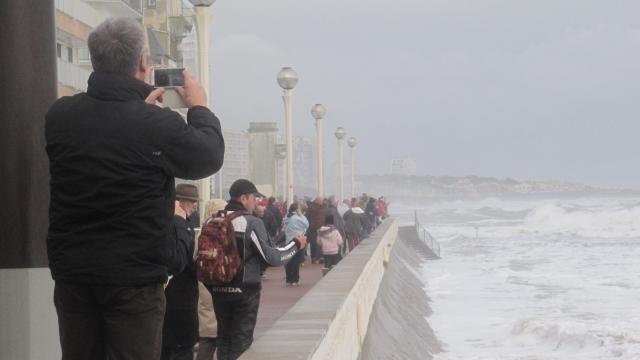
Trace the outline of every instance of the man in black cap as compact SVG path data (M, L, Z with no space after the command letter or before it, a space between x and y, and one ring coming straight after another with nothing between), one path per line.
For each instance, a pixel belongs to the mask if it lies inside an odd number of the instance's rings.
M256 322L261 290L261 264L280 266L288 262L299 250L304 248L306 244L306 237L302 236L297 237L287 245L279 248L271 247L268 243L268 236L263 223L260 219L252 215L256 205L256 196L263 197L252 182L245 179L239 179L232 184L229 191L231 198L225 209L226 215L239 210L246 214L232 220L238 244L238 249L245 266L240 270L230 283L218 286L208 286L209 291L213 294L215 312L218 323L218 347L217 358L221 360L236 359L251 346Z

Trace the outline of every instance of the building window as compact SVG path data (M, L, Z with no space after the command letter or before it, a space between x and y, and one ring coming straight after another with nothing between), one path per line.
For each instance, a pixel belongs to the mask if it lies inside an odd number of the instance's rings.
M150 9L155 9L156 7L156 0L148 0L147 3L147 8Z
M69 63L73 63L73 49L69 47L68 49L67 47L67 60Z
M57 43L56 46L57 57L60 58L62 57L62 45L59 43Z

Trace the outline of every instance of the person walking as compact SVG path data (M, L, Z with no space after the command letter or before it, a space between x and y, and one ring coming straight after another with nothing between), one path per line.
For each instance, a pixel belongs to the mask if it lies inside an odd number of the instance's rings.
M338 208L339 204L335 196L330 196L328 200L327 214L332 216L332 220L331 224L337 229L341 236L344 241L346 238L345 225L343 217L340 213ZM342 255L346 254L346 247L341 245L341 253Z
M341 259L341 253L340 249L343 244L343 238L338 230L333 224L334 220L333 215L327 215L325 221L325 225L318 230L318 242L321 248L324 259L324 264L325 268L330 269L338 263Z
M212 175L221 168L224 157L224 142L219 120L208 108L205 90L184 70L183 100L189 109L185 121L179 113L155 105L164 91L147 84L150 72L143 28L135 18L109 18L95 27L88 37L88 46L93 68L86 92L58 99L47 112L45 122L46 151L49 159L50 181L49 227L47 238L48 261L54 283L54 303L58 317L58 326L63 360L108 358L154 360L161 357L162 327L165 310L164 284L167 280L169 267L186 245L176 237L183 231L173 220L175 211L174 178L197 179ZM186 261L178 261L178 270L185 265Z
M275 248L268 245L268 237L263 222L252 214L256 206L256 196L263 197L251 181L244 179L238 179L230 186L229 193L231 198L225 209L225 217L240 211L242 215L234 218L231 222L235 231L238 249L243 261L244 265L229 284L207 285L208 290L212 293L214 308L218 325L218 338L217 359L222 360L232 360L236 359L251 346L256 323L261 291L261 264L265 263L272 266L279 266L288 262L302 249L306 246L306 239L303 235L295 237L292 242L281 248Z
M359 242L363 235L365 226L367 222L366 216L364 212L357 204L357 201L354 197L352 200L352 207L345 213L343 217L345 222L345 230L347 238L348 251L351 252Z
M307 234L310 244L310 255L313 264L321 261L321 253L317 243L317 232L320 227L324 225L324 221L327 211L325 204L325 200L323 196L319 195L315 199L314 201L309 203L306 216L309 221L309 226Z
M213 306L212 294L210 293L202 282L198 282L198 290L199 294L198 301L198 329L199 335L197 355L196 360L213 360L217 345L217 322ZM218 212L223 210L228 203L221 199L212 199L205 204L204 223L205 224L217 215Z
M193 348L198 340L198 284L193 256L195 252L194 240L195 234L192 216L198 216L195 212L199 198L197 186L190 184L178 184L175 191L178 208L182 210L186 216L183 220L182 216L175 216L175 221L185 222L182 228L187 230L184 236L189 238L190 247L186 253L186 265L182 271L170 268L170 272L173 276L165 288L166 308L163 327L161 360L193 360Z
M306 217L303 215L302 206L299 202L293 202L290 207L287 216L284 220L285 243L287 244L293 241L296 237L304 235L307 231L309 227L309 223ZM304 249L297 254L285 265L286 275L286 286L299 286L300 280L299 272L301 264L304 261L305 255Z

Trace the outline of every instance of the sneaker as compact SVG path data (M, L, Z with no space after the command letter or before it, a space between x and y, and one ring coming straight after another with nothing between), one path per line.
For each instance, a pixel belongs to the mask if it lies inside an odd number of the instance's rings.
M290 284L295 287L299 287L301 285L297 282L293 282L295 283Z

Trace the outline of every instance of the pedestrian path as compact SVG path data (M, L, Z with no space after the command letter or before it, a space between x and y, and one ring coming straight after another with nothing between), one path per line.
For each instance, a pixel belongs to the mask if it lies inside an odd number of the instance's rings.
M262 289L257 322L253 337L257 339L263 334L301 298L322 278L322 264L311 264L309 257L307 257L304 265L300 271L300 287L289 287L285 286L285 271L284 266L267 268L266 277L262 282Z

